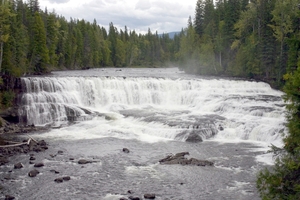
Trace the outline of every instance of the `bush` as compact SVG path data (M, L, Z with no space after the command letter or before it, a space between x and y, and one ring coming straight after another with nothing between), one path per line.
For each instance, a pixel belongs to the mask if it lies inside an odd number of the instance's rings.
M1 98L2 96L1 100L2 108L7 108L13 106L15 95L13 91L4 91L3 93L2 91Z

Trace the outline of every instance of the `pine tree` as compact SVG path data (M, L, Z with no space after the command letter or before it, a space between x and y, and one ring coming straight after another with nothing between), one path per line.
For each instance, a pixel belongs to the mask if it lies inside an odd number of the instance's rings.
M2 69L3 53L4 49L4 45L8 40L9 38L10 18L13 14L11 12L9 2L8 0L2 0L0 3L0 73Z
M44 24L40 15L37 11L34 16L33 33L33 47L32 51L31 62L32 66L34 66L34 72L37 73L44 73L48 71L49 70L47 67L49 63L49 57L48 50L46 44L46 33L45 29Z

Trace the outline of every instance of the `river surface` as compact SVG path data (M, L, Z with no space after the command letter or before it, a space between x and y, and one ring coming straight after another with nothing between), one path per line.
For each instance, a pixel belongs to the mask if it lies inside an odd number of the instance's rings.
M272 90L269 85L261 82L203 77L188 75L175 68L159 69L123 69L106 68L81 71L72 71L54 72L48 77L31 77L21 78L25 93L20 99L20 117L23 123L38 126L53 126L50 131L32 134L33 138L47 140L50 150L35 155L37 162L42 162L46 165L38 170L42 173L32 179L26 174L34 167L28 163L30 155L22 155L13 157L10 165L1 168L2 194L10 194L19 199L100 199L117 200L123 197L136 196L142 198L145 193L155 193L156 199L171 200L201 199L205 200L232 199L251 200L260 199L255 184L258 171L273 164L272 155L266 153L270 144L282 145L282 136L285 132L285 109L281 91ZM158 161L168 155L188 151L191 158L208 160L214 162L214 167L208 167L172 165L161 165ZM63 176L70 176L72 180L56 183L54 179ZM15 171L12 164L20 160L25 167ZM198 136L203 142L186 142L191 136ZM94 162L84 165L76 164L79 159L86 159ZM130 154L123 153L122 148L129 148ZM50 170L56 170L60 174L55 174ZM9 176L9 181L3 180Z

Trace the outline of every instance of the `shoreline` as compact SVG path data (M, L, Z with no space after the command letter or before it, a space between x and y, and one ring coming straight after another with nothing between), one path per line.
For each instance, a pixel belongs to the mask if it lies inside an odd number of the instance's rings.
M0 166L5 165L9 163L9 158L16 155L21 154L26 154L35 151L35 152L39 152L48 149L48 148L45 141L37 141L32 138L28 135L29 140L24 140L24 138L19 136L23 136L29 133L31 133L39 131L45 131L49 130L49 127L37 127L30 125L31 126L25 125L25 126L18 124L13 124L7 123L2 127L0 129Z

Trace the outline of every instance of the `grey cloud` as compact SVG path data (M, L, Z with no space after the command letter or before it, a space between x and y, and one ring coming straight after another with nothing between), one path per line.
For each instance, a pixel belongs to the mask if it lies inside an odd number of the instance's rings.
M71 0L49 0L50 4L51 3L61 4L69 2Z
M138 32L146 33L149 27L154 34L157 29L158 33L175 31L179 31L186 26L188 17L195 12L187 5L180 5L175 2L158 1L140 0L134 5L130 5L124 0L113 1L109 0L93 0L75 9L62 10L56 9L57 13L62 14L68 19L70 17L88 20L91 22L95 19L97 20L98 24L107 28L111 21L118 28L124 29L125 25L131 30L135 30Z
M149 0L139 0L136 5L135 8L135 9L140 10L147 10L151 8L151 4Z

